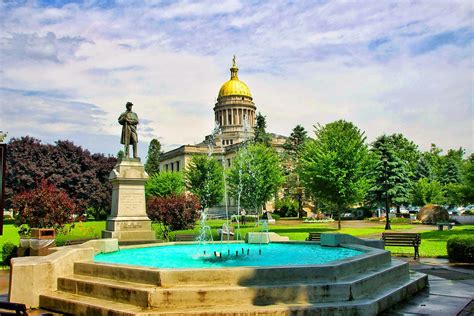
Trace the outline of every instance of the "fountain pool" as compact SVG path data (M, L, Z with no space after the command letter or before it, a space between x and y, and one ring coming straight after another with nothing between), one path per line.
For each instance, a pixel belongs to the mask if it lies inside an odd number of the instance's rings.
M223 244L213 243L205 244L180 244L138 248L123 249L116 252L99 254L94 257L94 262L114 263L148 267L180 269L193 268L249 267L292 266L323 264L364 254L364 252L359 250L341 247L323 247L318 244L288 243L255 244L237 243L229 243Z

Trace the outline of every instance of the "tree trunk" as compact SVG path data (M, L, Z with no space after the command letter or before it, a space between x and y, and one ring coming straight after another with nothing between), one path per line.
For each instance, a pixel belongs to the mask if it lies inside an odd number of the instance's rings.
M341 210L338 206L337 217L338 215L338 230L341 230Z

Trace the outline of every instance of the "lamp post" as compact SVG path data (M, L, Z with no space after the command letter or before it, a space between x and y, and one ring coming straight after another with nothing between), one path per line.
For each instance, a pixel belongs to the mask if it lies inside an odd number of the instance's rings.
M390 210L389 208L388 189L388 174L387 167L388 161L387 157L382 158L382 159L384 166L384 180L385 200L386 220L385 230L391 230L391 227L389 217Z

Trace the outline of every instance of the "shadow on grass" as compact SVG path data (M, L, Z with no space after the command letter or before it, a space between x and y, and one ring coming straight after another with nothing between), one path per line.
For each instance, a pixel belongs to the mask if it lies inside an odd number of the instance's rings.
M423 232L420 234L422 239L434 241L447 241L451 236L468 235L474 235L474 228L468 228L470 229L465 229L459 230L455 229L451 230L436 231L431 231Z

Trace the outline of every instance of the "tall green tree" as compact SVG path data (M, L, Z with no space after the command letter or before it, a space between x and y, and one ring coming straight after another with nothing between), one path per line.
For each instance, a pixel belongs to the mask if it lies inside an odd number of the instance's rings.
M408 140L403 134L397 133L399 134L394 134L386 136L388 143L390 143L394 152L397 156L400 159L406 164L406 168L409 173L410 171L410 177L413 177L419 160L421 156L420 152L417 145L412 141Z
M186 183L188 190L194 194L199 198L203 208L207 208L218 204L222 199L224 195L223 168L221 164L215 159L206 155L195 155L192 156L185 175Z
M283 145L284 151L282 164L285 177L284 192L285 196L298 200L298 210L301 211L304 197L304 191L301 186L299 176L296 170L301 153L308 138L306 130L301 125L297 125L292 131L290 135Z
M372 179L369 173L370 168L373 164L365 141L366 137L354 124L343 120L339 120L323 126L319 125L315 126L315 139L308 141L301 155L299 172L301 180L306 190L322 202L333 207L338 219L338 228L341 228L340 216L341 212L350 206L358 203L363 200L371 186Z
M438 181L434 180L430 180L426 178L419 179L414 185L412 192L412 204L418 206L423 206L427 204L445 204L445 199L443 189L443 187Z
M464 151L461 147L457 150L450 149L446 155L441 158L441 163L438 179L443 185L454 183L461 183L461 169L463 162Z
M173 195L179 195L185 192L186 186L185 180L184 176L182 172L173 172L163 171L163 172L151 174L151 175L145 184L145 194L147 198L154 196L155 197L163 197Z
M117 159L120 160L124 158L125 156L125 154L123 150L119 150L117 153Z
M461 184L462 200L463 203L470 204L474 203L474 154L471 154L465 161L463 164L462 180Z
M240 199L240 205L246 208L260 210L266 202L270 200L284 181L283 173L281 169L279 157L273 148L258 143L256 144L250 144L240 150L228 172L227 181L230 191L231 196L236 200Z
M400 205L409 203L411 195L411 185L410 173L407 161L401 159L390 137L382 134L372 145L372 151L375 155L377 159L377 163L374 170L375 176L375 182L370 194L373 196L378 204L382 205L387 201L386 209L393 205L397 206L397 214L400 214Z
M147 160L145 164L145 169L148 174L150 174L159 173L160 169L159 171L160 159L162 154L161 147L161 143L156 139L152 139L149 145L147 157Z
M258 113L256 117L256 125L254 129L255 134L254 138L254 142L256 143L260 143L265 145L268 146L270 145L271 137L266 131L266 126L267 128L266 121L266 117L259 112Z

